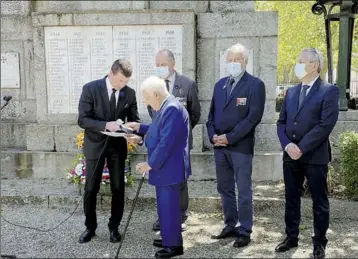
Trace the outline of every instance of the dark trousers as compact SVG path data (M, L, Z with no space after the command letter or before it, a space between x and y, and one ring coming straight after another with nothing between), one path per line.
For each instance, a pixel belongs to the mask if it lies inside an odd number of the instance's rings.
M181 231L181 224L180 201L180 194L181 184L176 184L168 186L156 186L157 211L159 218L160 227L160 231L162 239L162 243L164 247L183 246L183 241Z
M329 201L327 195L327 181L328 165L315 165L300 163L302 162L293 160L291 161L284 161L283 165L285 188L285 197L286 201L285 210L285 216L286 232L287 236L298 241L300 218L301 196L304 178L305 176L310 190L313 203L314 229L313 245L320 244L325 246L327 243L326 234L329 224Z
M118 152L114 153L109 150L98 160L91 160L90 159L86 160L86 178L84 198L84 211L86 219L85 224L86 228L94 231L97 227L96 206L97 200L97 196L100 186L105 160L106 157L110 176L110 186L112 194L111 207L111 215L108 225L109 229L117 229L122 219L124 209L125 187L124 176L125 158L122 156L118 156ZM96 170L95 169L97 162L98 161L98 164Z
M236 227L237 223L240 223L239 230L240 235L250 236L252 231L253 219L252 196L252 183L251 179L252 173L252 163L253 157L251 154L247 154L231 151L225 148L214 148L214 155L216 167L217 189L221 197L224 216L224 222L227 226ZM237 186L238 192L238 202L236 201L235 186Z
M188 188L188 184L186 179L181 185L180 183L180 205L181 217L181 221L183 224L186 220L188 216L187 215L188 205L189 201Z

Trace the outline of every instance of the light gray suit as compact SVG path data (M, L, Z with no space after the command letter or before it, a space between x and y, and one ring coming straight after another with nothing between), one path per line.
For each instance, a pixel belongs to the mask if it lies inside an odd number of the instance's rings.
M198 97L198 89L197 85L194 81L183 75L182 75L175 71L176 73L173 89L171 94L177 98L184 106L187 110L189 115L190 120L189 143L189 149L191 150L193 147L193 140L192 129L195 127L199 120L201 115L201 108L200 103ZM186 214L188 207L188 193L187 180L182 185L180 195L181 204L182 222L186 220L187 216ZM156 112L148 105L148 110L149 114L152 119L156 116Z

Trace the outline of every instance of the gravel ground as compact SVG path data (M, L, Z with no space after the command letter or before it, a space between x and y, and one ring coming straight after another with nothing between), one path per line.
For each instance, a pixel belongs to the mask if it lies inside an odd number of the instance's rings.
M197 213L191 213L188 222L188 229L183 233L185 253L180 257L193 258L274 258L309 258L312 252L311 237L312 221L309 216L302 219L299 247L282 254L275 253L274 248L283 237L283 211L267 211L256 214L251 244L243 249L232 248L233 239L220 241L210 239L210 235L218 233L223 225L221 214ZM98 220L99 226L96 232L97 236L88 244L78 244L78 238L84 229L83 223L84 219L83 212L80 208L69 220L50 233L43 233L16 227L8 224L1 219L1 254L15 255L19 258L33 257L34 258L114 258L118 244L110 244L107 226L109 212L105 210L98 211ZM156 217L154 209L137 207L134 213L123 245L119 257L123 258L151 258L157 249L152 246L153 239L157 237L155 233L151 231L151 226ZM42 206L26 205L19 206L11 205L2 205L2 215L7 219L15 223L36 227L43 229L51 228L69 216L74 208L46 208ZM326 252L328 258L358 258L358 218L346 218L332 217L328 237L329 241ZM123 225L125 225L128 209L123 220Z

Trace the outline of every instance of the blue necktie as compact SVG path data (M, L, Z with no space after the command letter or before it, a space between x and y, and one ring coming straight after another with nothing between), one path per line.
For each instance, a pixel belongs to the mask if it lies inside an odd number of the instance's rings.
M231 78L226 88L227 99L230 95L232 90L232 87L235 81L233 78Z
M302 85L302 86L299 98L299 104L298 109L300 108L306 96L307 90L310 86L308 85Z

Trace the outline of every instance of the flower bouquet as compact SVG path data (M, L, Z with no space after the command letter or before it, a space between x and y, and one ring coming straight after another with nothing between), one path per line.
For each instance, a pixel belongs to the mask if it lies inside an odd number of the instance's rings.
M84 184L86 180L86 160L82 152L84 132L80 132L76 137L76 144L77 148L81 151L75 155L72 165L68 172L66 174L66 178L69 182L77 184ZM130 160L131 156L136 150L136 145L131 143L127 143L128 154L125 165L125 184L129 187L133 185L134 178L131 174L131 165ZM104 170L103 168L101 183L104 184L109 184L110 180L109 171L107 165L107 161L105 161Z

